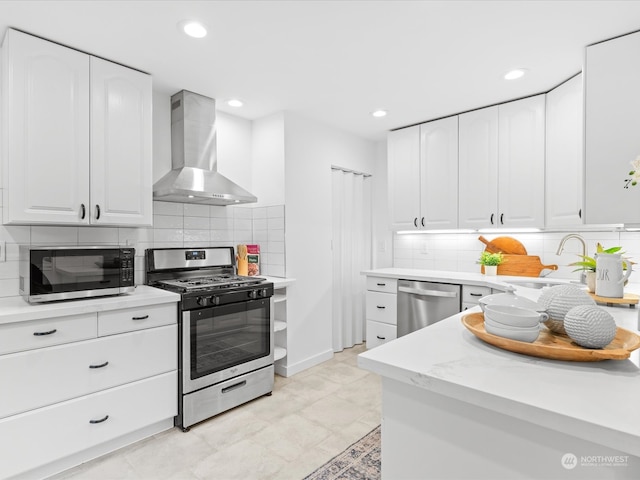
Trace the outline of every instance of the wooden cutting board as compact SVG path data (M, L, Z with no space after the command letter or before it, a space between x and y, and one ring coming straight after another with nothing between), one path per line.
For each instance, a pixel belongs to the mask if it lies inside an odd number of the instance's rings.
M532 277L538 277L543 269L558 270L558 265L543 265L539 256L508 254L504 254L504 262L500 265L498 267L497 271L498 275L523 276ZM481 270L484 274L484 265Z
M516 239L511 237L497 237L490 241L481 235L479 236L479 240L486 245L485 251L491 253L496 253L500 252L507 254L527 255L527 252L523 244Z

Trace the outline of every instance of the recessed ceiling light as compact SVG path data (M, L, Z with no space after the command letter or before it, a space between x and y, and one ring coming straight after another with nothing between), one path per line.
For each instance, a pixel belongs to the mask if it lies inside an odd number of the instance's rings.
M244 104L241 100L237 99L231 99L227 101L227 104L232 107L242 107Z
M205 27L200 23L196 21L183 21L179 23L179 26L185 34L195 38L202 38L207 35L207 31Z
M374 111L370 114L374 117L379 118L386 116L388 112L386 110L379 109L379 110Z
M515 69L508 72L504 75L504 79L508 80L512 80L520 78L525 75L526 71L526 69L522 68L517 68L519 69Z

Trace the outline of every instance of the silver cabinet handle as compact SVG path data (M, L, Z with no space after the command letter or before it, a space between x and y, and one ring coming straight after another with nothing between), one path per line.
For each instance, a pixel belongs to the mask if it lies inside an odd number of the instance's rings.
M422 296L445 297L449 298L453 298L457 297L457 292L452 292L433 290L427 290L419 289L404 287L399 287L398 290L399 292L412 294Z
M228 387L223 388L221 391L223 394L234 390L242 387L246 385L246 380L244 380Z

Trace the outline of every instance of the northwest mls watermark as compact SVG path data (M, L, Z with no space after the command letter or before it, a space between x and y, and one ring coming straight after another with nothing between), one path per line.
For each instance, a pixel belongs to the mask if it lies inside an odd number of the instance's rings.
M625 455L587 455L578 457L571 453L565 453L561 459L561 463L564 468L570 470L576 468L577 466L584 467L627 467L629 463L629 456Z

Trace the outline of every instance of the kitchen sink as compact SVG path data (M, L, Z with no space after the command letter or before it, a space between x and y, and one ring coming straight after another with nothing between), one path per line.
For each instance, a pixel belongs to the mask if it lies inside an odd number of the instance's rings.
M528 280L518 281L520 280L511 281L506 282L516 287L523 287L535 289L541 289L545 287L549 287L559 285L565 285L570 282L565 281L543 280L544 279L538 280L530 279L532 280Z

